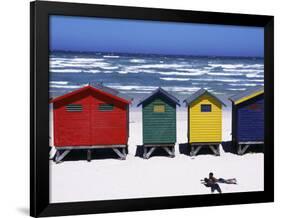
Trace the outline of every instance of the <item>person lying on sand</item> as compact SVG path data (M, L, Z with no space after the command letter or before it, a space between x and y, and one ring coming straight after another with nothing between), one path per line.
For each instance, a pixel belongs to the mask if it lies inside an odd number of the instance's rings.
M237 184L237 180L234 178L228 179L218 178L220 179L215 178L212 172L210 172L209 175L209 180L210 180L215 183L220 183L233 184Z
M203 183L206 187L210 187L211 189L211 193L214 193L216 191L221 194L222 192L220 186L215 182L214 182L211 180L207 178L203 178L205 179L200 181L202 181L202 185Z
M215 178L212 172L210 173L209 174L209 178L204 178L204 180L201 180L203 185L204 184L206 187L210 187L211 189L211 193L215 193L213 192L218 191L220 193L222 193L220 186L219 187L218 183L233 184L237 184L237 182L235 178L230 179L226 179L220 178L219 179Z

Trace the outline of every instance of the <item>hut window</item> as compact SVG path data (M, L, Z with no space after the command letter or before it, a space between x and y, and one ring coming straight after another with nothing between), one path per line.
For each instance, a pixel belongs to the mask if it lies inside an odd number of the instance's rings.
M99 110L102 111L112 111L114 107L114 105L112 104L100 104L99 106Z
M70 104L66 106L66 111L71 112L80 112L84 109L83 108L81 104Z
M165 105L154 105L153 110L153 112L160 113L166 112L165 111Z
M211 112L211 104L201 104L201 112Z

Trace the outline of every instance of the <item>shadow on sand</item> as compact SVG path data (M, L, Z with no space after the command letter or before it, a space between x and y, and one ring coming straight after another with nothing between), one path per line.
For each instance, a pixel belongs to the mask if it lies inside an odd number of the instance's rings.
M184 154L188 156L190 156L190 153L191 149L188 143L181 143L183 144L179 144L179 152L180 154Z
M183 144L179 144L179 150L180 154L184 154L185 155L190 156L191 148L190 144L188 143L181 143ZM213 151L207 146L203 146L197 154L196 156L201 155L214 155Z
M157 149L151 154L150 158L153 157L158 156L169 157L169 156L165 150L160 147L159 148L155 148ZM143 156L144 150L143 145L137 145L137 147L135 155L137 157L143 158Z
M224 151L224 152L228 153L237 154L237 145L233 144L233 142L231 141L225 141L223 142L222 143L222 148ZM263 153L264 151L264 145L262 144L258 144L256 145L252 145L248 148L244 154L251 153Z
M91 152L91 160L110 159L119 159L119 156L110 148L104 148L100 149L92 149ZM83 149L79 150L73 150L65 157L64 158L62 162L69 161L79 161L83 160L87 161L87 149Z
M223 143L222 141L222 145L221 143L223 151L227 153L237 154L237 149L235 145L234 146L232 141L224 141Z
M144 151L144 150L142 145L137 145L137 147L135 155L137 157L141 157L142 159Z
M246 153L264 153L264 144L260 144L256 145L253 145L248 148Z

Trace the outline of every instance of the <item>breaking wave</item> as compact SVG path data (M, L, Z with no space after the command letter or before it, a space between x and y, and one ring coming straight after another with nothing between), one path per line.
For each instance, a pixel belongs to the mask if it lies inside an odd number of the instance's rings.
M182 57L143 55L102 54L102 53L85 54L53 53L50 57L50 92L61 89L74 89L90 82L102 82L106 85L111 84L113 88L117 89L125 93L145 94L152 91L158 87L162 87L169 91L181 93L192 92L202 88L206 88L215 92L215 93L234 94L248 87L264 84L264 70L263 59L244 58L240 58L196 57Z

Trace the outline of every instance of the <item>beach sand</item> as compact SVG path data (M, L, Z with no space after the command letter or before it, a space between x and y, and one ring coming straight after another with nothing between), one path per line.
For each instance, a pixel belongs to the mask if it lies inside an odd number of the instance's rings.
M175 158L170 158L166 156L154 156L147 160L140 157L136 156L137 146L142 144L142 114L140 108L135 108L130 111L130 127L129 150L126 160L120 160L113 158L99 159L95 159L93 153L93 159L90 163L85 160L71 161L67 161L57 164L50 160L50 200L52 203L59 202L68 202L119 199L190 195L207 194L211 194L210 189L201 184L200 180L208 176L209 172L213 172L216 178L235 178L239 181L237 185L220 184L223 193L238 192L261 191L264 189L264 157L263 153L248 153L242 156L237 155L223 150L222 145L220 148L221 156L215 156L211 154L200 154L194 157L180 153L179 144L183 144L187 142L187 112L183 106L177 112L177 143L175 147L176 154ZM223 141L227 141L231 140L231 112L229 108L223 111ZM52 120L51 118L50 130L52 133ZM55 150L53 148L51 152L53 156Z

